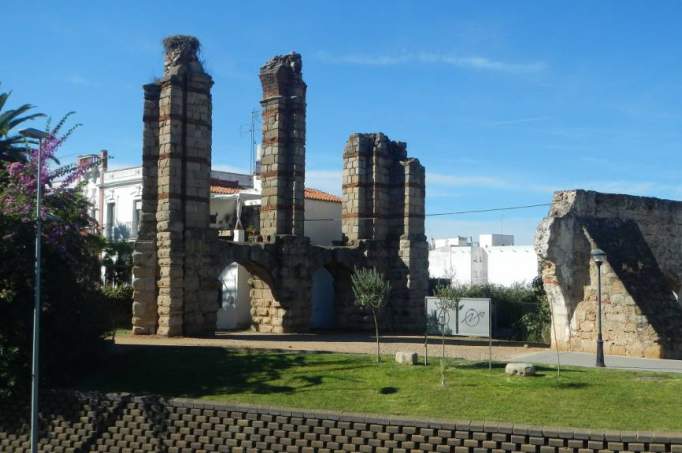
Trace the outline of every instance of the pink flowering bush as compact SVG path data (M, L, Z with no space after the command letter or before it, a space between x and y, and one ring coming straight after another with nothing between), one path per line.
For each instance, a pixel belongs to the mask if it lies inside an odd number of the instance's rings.
M101 248L101 239L94 232L94 223L88 214L89 206L78 187L78 179L91 168L75 166L58 166L56 154L74 128L60 137L59 130L64 123L63 119L36 148L30 151L27 162L0 162L0 398L24 394L30 379L31 339L34 278L35 219L38 158L42 161L39 182L43 187L43 200L40 216L43 222L42 244L43 248L41 355L43 384L51 386L66 384L88 364L98 357L103 335L108 327L108 320L99 286L99 268L98 253Z

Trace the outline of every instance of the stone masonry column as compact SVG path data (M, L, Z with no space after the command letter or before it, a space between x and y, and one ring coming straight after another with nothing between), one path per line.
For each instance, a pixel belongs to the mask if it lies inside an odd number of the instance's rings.
M151 319L155 317L156 334L169 336L211 333L215 327L217 279L210 279L210 268L209 192L211 148L211 77L205 73L197 57L200 42L192 36L172 36L164 40L165 52L164 75L159 81L145 87L145 131L143 205L143 238L149 242L151 249L140 242L138 258L141 277L148 279L138 283L140 290L136 294L134 307L140 315L137 321L137 333L153 333ZM156 317L148 313L155 305L145 299L151 278L155 278Z
M263 131L261 165L262 199L260 217L260 232L266 242L273 242L276 235L289 235L302 236L304 229L305 134L306 85L302 78L302 67L301 56L295 52L288 55L274 57L260 69L260 78L264 95L261 103L263 110Z
M408 315L401 320L401 326L409 330L419 329L423 326L424 318L424 302L428 289L428 245L425 234L425 170L418 159L409 158L401 163L404 168L404 198L403 221L403 234L400 238L399 253L400 258L407 271L407 299L404 306L404 310Z
M139 231L133 255L133 285L134 291L132 313L132 334L155 334L158 322L156 281L157 277L156 250L156 225L158 158L158 126L160 86L155 84L144 85L144 112L143 117L144 125L143 136L142 201Z

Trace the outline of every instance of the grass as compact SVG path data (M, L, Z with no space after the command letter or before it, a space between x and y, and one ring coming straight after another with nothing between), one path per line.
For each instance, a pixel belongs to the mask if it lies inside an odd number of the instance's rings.
M188 397L230 402L425 417L495 421L541 425L628 430L676 431L682 426L682 413L679 409L679 396L682 392L682 375L667 373L632 372L602 369L566 368L558 380L554 369L539 367L539 376L528 378L510 377L504 374L503 364L495 364L491 374L486 363L450 361L446 373L446 387L440 386L440 365L437 357L430 366L399 366L388 357L378 366L370 356L347 354L238 351L220 348L153 346L119 346L113 357L106 360L105 365L78 385L79 389L112 392L152 393L170 397Z

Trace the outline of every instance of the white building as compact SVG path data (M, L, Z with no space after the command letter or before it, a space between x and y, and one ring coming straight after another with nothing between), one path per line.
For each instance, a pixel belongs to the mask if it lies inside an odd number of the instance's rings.
M538 274L538 262L533 246L515 246L513 235L489 234L482 234L476 244L471 238L461 237L442 239L433 239L430 245L429 256L429 273L431 278L439 278L450 279L454 285L478 285L488 283L509 286L519 283L530 283Z
M106 239L135 241L137 235L141 208L142 186L142 166L108 170L107 151L103 151L99 156L82 156L81 160L86 161L100 158L100 164L87 175L83 190L91 205L91 215L97 222ZM260 181L257 175L244 174L211 170L211 197L210 202L211 226L219 230L219 235L235 239L234 234L238 216L245 234L258 229L257 212L260 206ZM342 239L341 222L341 199L334 195L311 188L305 188L305 213L304 234L310 238L312 245L330 245ZM250 325L249 273L243 266L233 263L223 270L219 277L222 285L222 306L218 313L217 328L221 330L229 329L246 328ZM314 274L313 291L320 298L328 297L333 288L329 283L331 277L323 270ZM325 318L325 314L315 313L317 317Z

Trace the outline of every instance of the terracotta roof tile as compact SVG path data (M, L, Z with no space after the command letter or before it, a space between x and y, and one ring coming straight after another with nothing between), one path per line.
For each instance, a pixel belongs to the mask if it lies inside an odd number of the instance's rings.
M234 194L238 193L244 189L237 187L227 187L216 185L212 185L211 184L210 189L211 194Z
M305 198L314 200L332 202L337 203L341 203L341 198L335 195L331 194L312 188L305 188Z
M305 188L305 198L313 200L330 202L337 203L341 203L341 198L335 195L312 188ZM212 184L209 191L213 194L236 194L245 189L244 188L234 187L227 187L224 185L216 185ZM212 181L213 184L216 181Z

